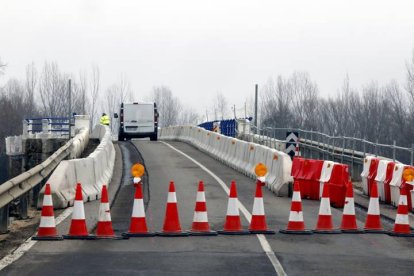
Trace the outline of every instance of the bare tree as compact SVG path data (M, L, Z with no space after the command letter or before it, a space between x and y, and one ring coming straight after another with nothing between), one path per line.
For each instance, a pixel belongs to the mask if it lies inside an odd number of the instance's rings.
M129 101L132 101L132 95L130 86L128 81L125 75L121 75L120 81L112 85L106 90L104 99L102 105L104 108L103 112L107 113L109 117L110 116L117 111L120 107L121 103ZM113 120L111 126L113 132L116 132L119 126L117 120Z
M228 103L227 99L222 92L217 92L215 97L213 100L213 109L215 113L215 117L216 121L218 119L224 120L226 118L227 118L229 110L228 109Z
M195 125L198 123L200 116L193 108L185 108L180 114L178 122L179 125Z
M87 100L88 102L87 93L87 89L88 85L87 76L85 71L81 71L83 72L79 72L79 76L78 87L79 91L78 92L80 96L81 102L81 108L80 112L83 114L86 114L86 106L88 105Z
M32 62L32 63L27 65L26 68L26 103L28 110L27 110L30 115L31 113L31 116L34 116L35 110L35 95L37 83L37 71L34 63Z
M279 127L291 127L291 120L292 116L291 112L292 106L288 88L286 87L287 83L283 80L282 76L278 76L276 82L271 78L269 78L265 85L261 88L261 112L262 124L268 126L275 126L276 121Z
M407 73L406 90L408 93L410 97L412 107L413 105L414 107L414 50L413 50L411 59L410 61L406 63Z
M100 90L100 72L99 67L95 65L92 68L91 80L90 87L90 92L88 96L90 105L90 115L91 127L95 125L96 123L97 117L98 119L97 108L98 98Z
M52 117L57 116L67 116L68 112L68 99L67 90L68 76L61 74L56 63L50 63L46 62L44 65L39 83L39 92L41 100L42 112L44 115Z
M171 125L175 125L179 122L179 118L182 108L180 103L178 99L174 96L169 88L165 86L159 86L152 89L150 98L157 104L159 115L160 113L159 120L159 125L162 127L170 126Z

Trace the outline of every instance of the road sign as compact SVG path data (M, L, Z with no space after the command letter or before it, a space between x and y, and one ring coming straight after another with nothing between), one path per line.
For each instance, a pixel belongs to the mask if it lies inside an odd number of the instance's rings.
M286 152L293 160L293 158L295 155L296 145L299 137L298 132L295 132L290 131L286 132Z

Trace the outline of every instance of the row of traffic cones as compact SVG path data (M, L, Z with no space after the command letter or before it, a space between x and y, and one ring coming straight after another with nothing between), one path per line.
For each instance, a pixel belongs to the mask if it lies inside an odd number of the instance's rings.
M231 184L227 213L223 229L218 232L211 230L208 220L207 208L205 196L204 184L201 180L199 183L192 226L189 231L183 231L180 224L174 181L170 183L166 211L164 223L162 231L157 233L151 233L147 231L145 220L145 214L142 207L141 217L143 220L135 222L131 221L131 227L129 231L123 235L130 237L150 235L169 236L186 236L190 235L201 236L210 236L219 234L236 235L240 235L253 233L274 234L275 232L268 229L267 226L264 211L261 187L265 184L259 181L257 182L255 199L253 209L253 213L250 225L248 230L243 230L241 226L241 221L238 204L236 184L234 180ZM131 229L140 229L138 232ZM134 203L134 210L136 210L136 206Z
M258 234L272 234L276 233L268 228L265 215L262 193L263 182L257 179L251 222L248 230L242 230L237 197L237 190L235 180L231 184L227 212L223 230L217 232L211 230L208 221L207 209L203 181L199 183L192 226L190 231L182 231L179 219L177 201L174 182L170 182L165 218L162 232L157 233L149 232L147 227L144 207L141 182L134 183L136 188L130 225L129 230L120 237L115 236L111 219L107 188L103 184L96 235L90 235L87 230L84 210L81 183L77 184L71 224L68 235L59 236L56 229L50 185L46 185L40 224L37 235L32 239L39 240L85 239L116 239L133 237L156 236L154 235L167 236L210 235L225 234L229 235ZM281 233L292 234L333 233L385 233L380 221L378 194L376 183L372 184L371 196L364 230L358 229L356 219L352 184L348 183L342 221L340 229L334 229L330 206L328 185L324 185L316 228L312 231L306 229L303 217L299 183L295 182L288 225L286 229L280 230ZM391 235L400 236L413 236L408 221L407 195L405 189L401 189L401 195L395 225Z
M394 227L391 232L386 232L381 223L379 204L378 193L376 183L374 182L371 189L371 196L368 209L368 213L365 224L364 229L358 229L355 211L355 207L353 193L353 187L351 182L348 183L346 192L345 203L340 229L334 229L330 206L329 191L328 185L324 185L320 206L316 228L313 230L306 229L303 217L299 182L294 181L294 189L292 197L291 209L289 217L289 221L286 229L280 230L281 233L292 234L306 234L319 233L326 234L349 233L387 233L393 236L414 236L410 228L408 217L408 211L406 189L401 189L400 199Z
M81 183L77 183L71 223L68 235L59 236L57 232L53 208L53 204L50 185L48 182L45 188L40 223L37 235L32 238L34 240L62 240L63 238L68 239L117 239L113 230L111 219L110 211L107 188L105 184L102 187L101 203L99 209L99 218L96 230L96 235L91 235L88 233L85 216L82 191Z
M122 234L122 238L153 236L157 235L162 236L212 235L223 234L235 235L255 233L268 234L274 234L275 232L268 229L264 212L262 193L262 187L264 183L258 180L256 184L256 191L253 208L253 213L250 225L248 230L243 230L241 226L241 221L239 213L236 184L235 181L232 182L230 192L226 218L223 230L218 232L211 230L208 222L208 218L204 187L204 183L201 180L199 183L192 226L190 231L182 231L179 219L177 202L174 182L170 182L165 218L162 232L155 233L149 232L146 221L142 190L142 185L140 181L134 184L136 188L130 225L128 232ZM82 190L81 184L79 182L76 187L76 191L71 223L69 233L63 236L58 236L54 216L50 184L46 184L40 223L37 235L32 239L37 240L85 239L120 239L115 234L112 226L108 196L106 185L103 184L101 202L99 210L99 218L96 231L96 235L90 235L87 230L83 201Z

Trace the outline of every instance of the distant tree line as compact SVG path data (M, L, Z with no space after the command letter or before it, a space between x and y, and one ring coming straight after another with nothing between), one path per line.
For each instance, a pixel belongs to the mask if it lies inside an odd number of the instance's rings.
M286 78L279 75L275 79L271 78L261 88L261 126L297 128L318 131L331 135L364 138L370 141L386 144L393 144L394 139L399 146L411 147L414 142L414 51L411 60L406 64L407 74L405 83L400 84L395 81L391 81L385 85L381 86L376 82L372 82L358 89L351 87L350 78L346 76L340 91L328 97L322 97L319 93L317 84L311 80L310 75L305 72L296 72Z
M11 77L6 80L4 85L0 85L0 115L2 119L0 123L0 153L5 152L4 137L22 134L22 122L24 118L45 117L67 117L69 113L68 83L70 78L72 87L71 100L73 113L90 115L91 127L97 124L102 112L108 113L112 118L112 131L116 133L119 126L118 120L113 120L112 114L119 112L121 102L134 101L143 101L145 92L139 91L133 92L128 79L123 73L115 83L102 90L100 70L97 66L92 66L90 71L80 71L78 75L60 71L57 62L45 62L41 68L36 67L34 63L27 65L25 77L21 79ZM145 97L157 103L160 114L161 126L166 126L180 124L197 124L200 116L190 107L184 107L167 86L157 86ZM0 78L4 77L8 65L0 60Z

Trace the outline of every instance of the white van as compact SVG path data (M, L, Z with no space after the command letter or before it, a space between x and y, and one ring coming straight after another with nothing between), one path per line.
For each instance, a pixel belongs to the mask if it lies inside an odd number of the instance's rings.
M142 138L149 137L151 141L156 141L158 132L158 115L156 103L148 103L134 102L132 103L122 103L121 105L119 119L120 120L118 136L118 141L130 140L132 138ZM115 114L116 119L118 114Z

